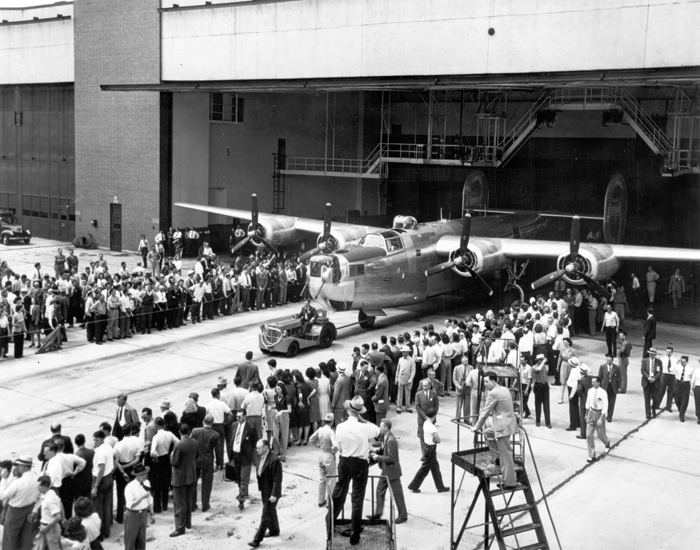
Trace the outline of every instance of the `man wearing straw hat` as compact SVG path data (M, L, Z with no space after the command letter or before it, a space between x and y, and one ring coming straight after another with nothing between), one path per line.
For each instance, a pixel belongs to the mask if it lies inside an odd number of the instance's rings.
M369 440L378 438L380 431L376 425L364 421L360 416L366 412L363 400L359 395L350 400L344 402L348 415L348 419L336 428L336 440L340 455L338 467L338 479L332 495L332 507L327 514L327 526L330 537L333 523L343 509L351 480L352 482L352 505L351 528L340 533L344 536L350 536L350 545L357 545L360 540L362 514L369 469L368 459L369 455Z
M153 500L151 496L149 483L147 479L150 468L138 463L132 470L132 474L135 478L127 484L124 492L126 505L124 520L124 544L126 550L145 550L146 546L147 516L153 513Z
M13 462L13 474L15 478L8 486L0 490L0 500L4 501L8 506L4 524L2 543L2 549L31 550L33 543L33 517L38 509L39 495L37 477L32 471L33 457L26 455L22 455ZM2 469L1 474L4 479L7 475L7 470Z

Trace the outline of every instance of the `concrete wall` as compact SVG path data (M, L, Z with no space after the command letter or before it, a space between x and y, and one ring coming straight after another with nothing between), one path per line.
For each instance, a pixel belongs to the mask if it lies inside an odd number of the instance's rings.
M0 8L0 20L9 22L0 25L0 84L55 83L72 82L74 78L74 54L73 19L41 21L41 19L56 18L59 14L65 17L73 17L73 3L60 2L52 6L45 5L38 8L26 7L22 9Z
M109 206L116 196L123 209L123 248L136 250L140 233L153 234L160 222L161 130L160 97L155 93L136 93L102 92L99 86L103 84L158 82L160 72L160 49L158 0L80 0L76 5L75 31L76 179L76 209L79 213L76 230L78 237L92 232L99 246L110 247ZM90 226L91 218L99 220L97 229Z
M636 0L590 0L564 3L554 0L505 0L474 2L455 0L302 0L281 2L247 3L163 12L163 80L222 80L484 74L660 68L700 65L700 50L693 47L700 13L700 0L651 0L641 3Z
M209 200L209 123L208 119L209 101L208 94L173 94L173 159L172 166L173 202L186 202L198 204L207 204ZM206 213L173 207L173 227L199 226L208 224L208 217Z

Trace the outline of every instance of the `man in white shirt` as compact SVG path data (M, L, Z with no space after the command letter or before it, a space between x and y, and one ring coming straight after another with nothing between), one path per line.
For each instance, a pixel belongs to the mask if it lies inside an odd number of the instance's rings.
M687 410L689 402L691 387L691 381L694 373L692 367L688 364L689 360L688 356L683 355L673 369L675 377L674 394L674 398L679 411L679 420L685 423L685 414Z
M155 470L155 474L151 476L154 501L154 512L159 513L167 511L168 507L169 489L171 476L170 453L173 446L177 443L178 439L169 431L165 430L164 418L158 417L155 421L156 432L151 443L151 456L153 460L153 466Z
M436 453L437 444L441 442L439 435L435 427L436 417L436 410L430 407L426 412L426 419L423 425L423 435L424 449L421 461L421 465L408 487L409 490L414 493L420 493L420 486L429 473L431 473L438 493L446 492L450 489L444 485Z
M153 501L147 479L149 468L137 463L132 472L135 478L126 485L124 493L126 508L124 523L124 542L125 548L146 549L147 518L149 514L153 515Z
M125 498L125 490L127 485L131 480L132 469L141 462L141 458L144 451L144 441L132 434L139 429L129 423L123 429L124 438L115 445L115 481L117 488L117 507L116 522L120 524L124 521L124 510L126 505Z
M94 504L95 511L101 519L101 537L108 538L110 534L112 518L114 456L114 452L112 447L105 443L105 433L99 429L93 435L93 440L95 453L93 459L93 483L91 494Z
M690 384L691 388L691 393L693 394L695 405L695 411L697 419L697 424L700 424L700 367L696 367L692 373Z
M606 416L608 408L608 399L607 392L600 387L600 381L598 377L592 377L592 386L588 391L586 401L586 422L588 426L587 434L588 454L588 463L592 462L596 459L595 446L595 438L594 429L598 437L603 443L605 447L605 453L609 452L610 448L610 441L606 434Z
M617 333L619 329L620 320L616 312L612 311L612 304L607 304L603 320L601 331L604 331L606 336L607 349L607 353L616 356L617 354Z
M672 406L673 402L675 381L674 368L677 362L677 361L673 356L673 347L667 345L666 350L666 356L659 359L661 360L662 366L662 372L659 384L657 401L660 407L665 394L666 396L666 401L665 410L672 413Z
M61 547L59 522L62 520L62 506L61 501L56 493L50 489L52 482L50 476L42 476L38 478L38 490L41 495L40 518L40 527L38 535L39 540L43 541L42 548L48 548L49 550L60 549Z
M321 507L326 507L327 494L332 494L335 488L337 471L336 459L335 454L338 451L335 433L332 428L334 417L334 413L327 413L324 418L323 426L311 435L309 440L312 445L316 445L320 452L318 461L319 471L318 505ZM331 479L327 479L330 475Z
M4 524L2 542L2 548L25 550L31 549L34 537L34 523L29 520L30 514L38 512L39 502L39 494L36 474L32 472L33 458L27 455L22 455L13 462L13 474L15 478L10 484L4 487L0 486L0 501L4 501L3 507L7 507ZM4 468L0 471L3 478L8 474Z
M263 435L262 416L265 404L264 397L262 393L262 386L260 382L256 384L251 384L249 392L243 401L241 408L246 411L248 422L254 426L258 435L258 439L262 439Z
M226 435L224 425L227 414L231 413L231 409L220 399L220 391L217 387L211 390L212 399L205 405L207 414L211 414L214 422L212 427L220 436L216 448L216 462L217 470L222 470L224 466L223 453L224 447L224 443Z
M327 517L327 532L332 533L335 520L343 509L351 480L353 485L352 490L352 506L351 525L350 529L341 533L345 536L350 536L350 545L357 545L360 540L362 514L369 469L368 461L369 453L369 440L379 437L380 429L375 425L367 422L360 416L366 412L362 397L357 396L343 403L348 414L348 419L336 428L336 439L340 457L338 467L338 479L332 495L333 505L329 510ZM333 510L333 517L330 510Z

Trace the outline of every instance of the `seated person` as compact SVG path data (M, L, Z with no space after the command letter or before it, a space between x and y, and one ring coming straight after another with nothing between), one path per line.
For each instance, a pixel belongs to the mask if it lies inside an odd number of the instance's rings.
M318 315L316 309L310 304L310 300L306 299L302 308L300 312L296 317L302 321L302 334L305 335L309 333L314 322Z

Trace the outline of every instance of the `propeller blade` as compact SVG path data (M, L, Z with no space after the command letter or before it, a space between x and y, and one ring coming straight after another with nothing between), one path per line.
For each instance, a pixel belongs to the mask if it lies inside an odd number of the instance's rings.
M257 194L253 194L252 197L252 212L251 210L252 218L251 223L254 231L257 231L258 225L258 205Z
M449 269L455 265L455 261L450 261L430 267L425 273L428 277L442 272Z
M326 238L331 234L331 222L332 208L330 203L326 203L325 207L324 218L323 232L323 237Z
M303 262L310 258L312 256L318 253L321 249L320 247L316 247L306 252L299 257L299 261Z
M560 278L566 274L566 270L562 269L564 270L559 270L548 274L542 277L531 284L533 290L552 282Z
M488 295L491 296L493 295L493 291L491 288L481 276L474 270L470 267L465 265L465 269L471 274L471 276L481 283L488 291Z
M594 288L599 295L605 296L607 300L612 296L607 289L601 285L596 281L584 273L577 271L576 273L590 286Z
M264 239L260 239L260 242L271 252L276 255L278 255L278 250L265 240Z
M250 236L246 236L246 237L236 244L231 250L231 254L233 254L247 244L248 242L251 238Z
M467 214L464 220L460 242L460 250L464 253L468 249L468 245L470 237L471 225L471 215Z
M578 254L580 242L580 219L577 215L572 218L572 222L570 238L570 254L574 255Z

